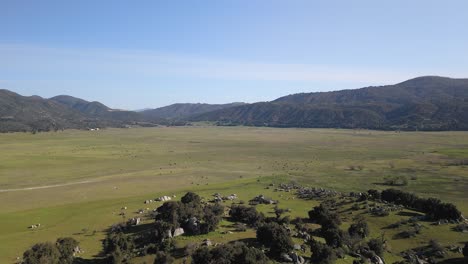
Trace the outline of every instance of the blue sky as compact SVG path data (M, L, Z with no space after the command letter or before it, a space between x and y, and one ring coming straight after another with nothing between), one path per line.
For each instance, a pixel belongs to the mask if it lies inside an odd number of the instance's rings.
M46 1L0 0L0 88L7 89L26 95L36 94L45 97L67 94L90 100L98 100L114 108L133 109L162 106L178 102L198 102L215 103L268 101L292 93L358 88L363 86L390 84L421 75L435 75L468 78L468 1L395 0L391 1L347 1L251 0L177 1Z

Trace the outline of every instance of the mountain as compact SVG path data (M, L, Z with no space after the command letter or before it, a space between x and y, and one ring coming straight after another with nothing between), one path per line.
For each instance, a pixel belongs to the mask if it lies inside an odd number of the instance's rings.
M350 128L420 130L468 130L468 79L455 79L432 76L426 76L413 79L394 85L328 92L294 94L279 98L271 102L258 103L233 107L191 116L190 121L214 121L220 124L234 124L260 126L287 127L345 128Z
M61 95L50 98L51 100L64 105L78 111L83 114L89 117L103 120L112 121L121 121L125 122L138 121L143 121L143 116L137 113L132 111L128 111L112 109L99 102L89 102L85 100L66 95Z
M162 119L183 119L191 116L205 113L218 110L229 108L236 106L244 105L244 103L217 104L203 104L199 103L195 104L185 103L179 103L155 109L146 110L141 112L145 118L152 119Z
M293 94L279 98L273 101L250 104L239 103L225 104L177 104L140 112L118 110L112 109L99 102L90 102L79 98L63 95L47 99L36 96L23 96L7 90L0 90L0 132L25 131L45 131L70 128L83 129L95 127L120 127L130 124L137 124L147 126L158 124L176 125L183 124L187 121L212 121L222 125L239 125L285 127L346 128L359 128L389 130L468 130L468 79L455 79L432 76L426 76L413 79L393 85L327 92Z
M103 104L98 102L89 102L85 100L78 98L66 95L61 95L50 98L49 99L57 102L67 106L78 111L91 116L99 116L112 110Z
M69 108L57 102L36 96L26 97L7 90L0 90L0 132L27 131L46 131L56 129L77 128L81 128L93 122L79 112Z
M25 132L46 131L64 129L85 129L99 127L122 127L129 124L150 125L155 124L145 122L143 116L137 113L129 111L114 110L98 102L88 102L82 99L69 96L59 96L49 99L45 99L38 96L22 96L16 93L6 90L0 90L0 132L14 132L21 131Z

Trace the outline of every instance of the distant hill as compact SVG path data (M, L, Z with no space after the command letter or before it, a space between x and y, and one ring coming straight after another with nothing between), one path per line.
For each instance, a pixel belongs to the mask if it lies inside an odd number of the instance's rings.
M22 96L16 93L6 90L0 90L0 132L14 132L21 131L25 132L46 131L65 129L85 129L99 127L121 127L130 124L139 124L148 125L142 116L137 113L129 111L125 111L113 110L98 102L88 102L82 99L76 98L69 96L60 96L49 99L45 99L38 96Z
M279 98L271 102L251 104L213 111L207 113L191 116L190 121L215 121L222 125L235 124L259 126L290 127L346 128L389 129L416 130L468 130L468 79L454 79L442 77L428 76L413 79L394 85L328 92L295 94Z
M51 100L44 99L38 96L25 97L7 90L0 90L0 132L25 131L45 131L57 129L76 128L81 128L93 122L79 112L69 108L61 104Z
M442 77L427 76L413 79L393 85L327 92L294 94L282 97L270 102L247 104L242 103L220 104L175 104L164 107L138 112L112 109L99 102L92 102L66 95L57 96L50 99L45 99L38 96L23 96L7 90L0 90L0 132L23 131L45 131L72 128L83 129L95 127L120 127L130 124L149 126L156 124L175 125L183 125L191 121L211 121L221 125L236 125L288 127L333 128L356 128L390 130L468 130L468 79L454 79Z
M203 104L199 103L195 104L187 103L179 103L155 109L146 110L141 112L144 117L151 119L159 118L170 119L183 119L193 115L196 115L213 111L229 108L236 106L244 105L244 103L217 104Z
M89 102L85 100L65 95L62 95L50 98L50 100L60 103L80 112L85 115L92 118L97 118L102 120L113 121L131 122L132 121L143 121L143 116L138 113L131 111L127 111L112 109L99 102Z
M95 116L99 116L105 114L111 110L110 108L101 103L97 102L89 102L85 100L78 98L66 95L61 95L50 98L49 99L65 105L66 105L71 108L81 112L88 115Z

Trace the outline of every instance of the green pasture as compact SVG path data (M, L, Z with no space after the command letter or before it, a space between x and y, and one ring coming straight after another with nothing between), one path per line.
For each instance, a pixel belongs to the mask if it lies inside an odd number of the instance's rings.
M302 184L344 191L360 191L389 188L383 185L383 176L406 176L410 185L399 188L427 197L437 197L445 201L455 203L464 213L468 214L468 167L457 162L468 158L468 132L387 132L362 130L306 129L282 129L274 128L193 126L187 127L121 129L107 129L99 131L66 131L34 134L18 133L0 134L0 218L0 263L11 263L29 246L39 241L52 240L62 236L72 236L78 239L85 251L83 257L90 258L100 253L100 242L109 226L123 220L118 214L123 206L128 206L127 218L131 216L139 209L154 208L158 203L146 205L142 201L162 195L181 195L190 189L208 198L212 193L237 194L245 202L259 194L264 194L280 200L280 207L290 208L292 216L306 217L307 211L319 202L293 199L290 193L277 193L264 188L271 182L297 181ZM455 244L468 239L450 230L450 226L428 226L417 239L389 242L395 251L417 246L430 238L437 238L444 244ZM385 218L369 218L374 236L397 231L381 229L390 222L396 222L401 216L392 215ZM224 235L220 233L209 234L216 243L254 236L252 230L242 234ZM178 243L184 244L201 238L182 237ZM273 212L270 206L258 206L265 213ZM30 230L28 226L41 223L41 228ZM390 254L389 259L399 259ZM229 228L227 224L219 230Z

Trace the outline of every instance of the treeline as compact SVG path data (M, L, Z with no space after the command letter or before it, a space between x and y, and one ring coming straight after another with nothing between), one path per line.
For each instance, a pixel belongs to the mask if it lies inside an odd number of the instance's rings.
M404 206L411 209L425 213L428 218L432 220L442 220L442 219L458 221L463 219L462 213L457 208L454 204L448 203L444 203L440 200L436 198L422 198L412 193L406 192L400 190L394 189L387 189L381 192L376 190L370 190L365 194L363 195L364 199L371 198L369 199L379 200Z

